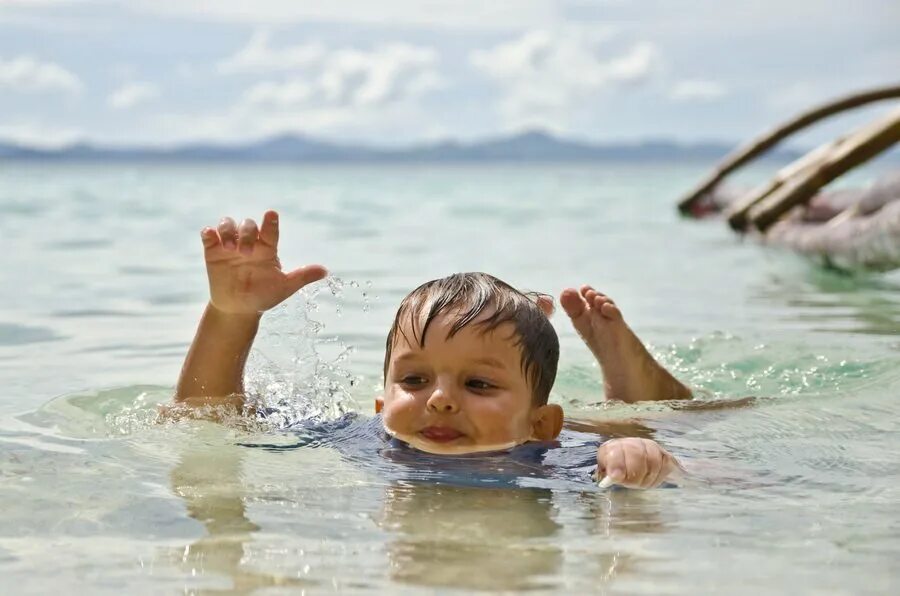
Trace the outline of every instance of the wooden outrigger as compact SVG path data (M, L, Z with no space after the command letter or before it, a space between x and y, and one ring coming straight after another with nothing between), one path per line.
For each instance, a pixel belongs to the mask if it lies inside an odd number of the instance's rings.
M871 123L821 146L783 168L770 181L721 206L722 196L717 190L721 182L731 173L767 151L789 136L827 117L878 101L900 98L900 84L844 97L805 112L729 154L700 185L684 196L678 206L682 215L696 217L722 210L730 226L739 233L753 233L767 243L787 247L831 265L843 268L863 268L883 271L900 268L900 176L886 178L870 188L857 191L820 192L827 184L900 142L900 107Z

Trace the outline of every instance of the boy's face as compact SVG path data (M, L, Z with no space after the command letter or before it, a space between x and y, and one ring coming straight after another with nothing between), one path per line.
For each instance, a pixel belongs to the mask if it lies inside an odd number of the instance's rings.
M555 405L533 407L532 390L522 368L520 348L515 343L514 327L507 323L486 334L476 323L467 325L451 338L447 337L453 319L440 315L434 319L429 327L424 348L409 344L402 333L397 333L386 375L384 397L376 402L376 409L382 412L385 428L400 439L424 451L447 454L504 449L531 440L551 440L558 435L562 422L562 409ZM410 328L406 324L401 328L407 337L414 338Z

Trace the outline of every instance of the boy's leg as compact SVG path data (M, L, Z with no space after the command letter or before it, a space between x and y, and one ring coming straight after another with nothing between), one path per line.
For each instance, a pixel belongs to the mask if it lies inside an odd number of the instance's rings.
M564 290L560 297L560 302L579 334L597 359L603 373L606 398L630 402L648 400L688 399L692 393L653 358L639 339L625 322L619 309L611 299L588 286L582 286L580 291L570 288Z

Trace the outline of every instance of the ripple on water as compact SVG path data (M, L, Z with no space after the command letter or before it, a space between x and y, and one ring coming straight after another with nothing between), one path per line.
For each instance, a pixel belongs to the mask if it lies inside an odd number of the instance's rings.
M145 301L148 305L157 306L179 305L188 304L194 304L204 299L204 294L198 291L197 293L186 292L159 294L148 297Z
M59 240L46 243L45 246L50 249L67 251L72 250L87 250L111 247L114 243L112 239L106 238L74 238L76 239Z
M49 402L37 410L20 416L21 420L39 427L54 428L59 435L70 438L103 438L126 434L140 428L147 428L157 420L157 404L170 402L173 392L172 388L146 385L130 386L64 395Z
M760 396L786 396L838 391L863 383L895 366L894 362L884 359L865 361L847 357L845 350L837 356L811 353L808 345L794 346L784 341L774 344L752 344L737 337L725 334L714 334L683 345L672 345L665 349L650 349L660 361L691 386L710 392L713 396L732 397L751 395Z
M67 338L57 333L51 328L39 326L31 326L9 323L0 323L0 346L16 346L53 341L59 341Z
M75 309L71 310L61 310L50 313L50 316L60 318L70 318L74 319L83 318L132 318L145 316L143 314L135 312L121 311L106 309Z

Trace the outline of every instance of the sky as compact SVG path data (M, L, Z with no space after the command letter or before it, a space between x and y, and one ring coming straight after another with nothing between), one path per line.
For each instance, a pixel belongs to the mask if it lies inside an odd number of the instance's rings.
M465 141L535 129L589 141L614 142L665 138L687 142L744 140L806 107L852 91L900 81L900 3L896 0L643 0L187 0L0 0L0 139L52 148L79 140L112 145L169 145L200 141L243 142L286 133L299 133L345 142L395 146L451 138Z

